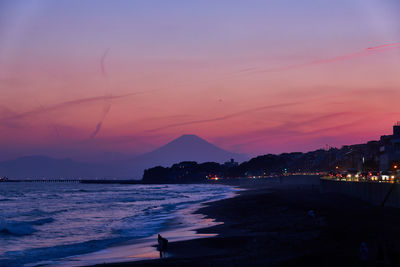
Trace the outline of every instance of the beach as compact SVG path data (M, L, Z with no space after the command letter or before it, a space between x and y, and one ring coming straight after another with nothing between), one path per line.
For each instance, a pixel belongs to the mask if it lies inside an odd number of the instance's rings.
M318 184L272 183L259 181L250 183L241 183L240 187L246 189L233 198L221 200L211 203L195 212L224 223L215 226L198 230L200 234L218 234L217 236L176 242L172 242L168 245L167 258L162 259L98 265L96 266L147 266L151 265L174 266L218 266L227 264L235 266L257 265L280 266L375 266L379 246L382 246L386 261L393 260L399 248L400 232L399 226L400 216L398 209L393 208L373 206L358 199L334 193L321 193ZM364 254L366 261L360 261L360 246L363 241L367 246L368 252Z

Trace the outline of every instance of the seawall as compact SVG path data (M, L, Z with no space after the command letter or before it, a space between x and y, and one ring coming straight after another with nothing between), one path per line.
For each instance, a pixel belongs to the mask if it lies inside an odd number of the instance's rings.
M324 193L332 192L344 194L355 197L359 198L370 203L374 205L381 205L393 207L400 208L400 184L380 183L356 182L340 181L336 181L325 179L321 179L320 184L321 192Z

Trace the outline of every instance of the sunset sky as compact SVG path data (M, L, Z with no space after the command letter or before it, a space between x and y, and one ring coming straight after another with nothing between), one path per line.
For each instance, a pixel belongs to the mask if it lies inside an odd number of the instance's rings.
M138 154L150 151L184 134L195 134L227 150L251 155L312 150L329 146L339 146L375 140L384 134L391 134L393 122L400 121L400 1L396 0L268 0L260 1L212 0L190 1L165 0L125 1L113 0L59 1L1 0L0 6L0 160L38 154L89 161L106 159L112 152L131 154Z

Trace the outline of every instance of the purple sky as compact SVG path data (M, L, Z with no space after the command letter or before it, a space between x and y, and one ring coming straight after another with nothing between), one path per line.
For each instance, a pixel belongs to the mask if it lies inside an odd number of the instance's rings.
M391 132L391 125L400 118L398 102L400 95L400 2L395 0L357 0L313 1L308 0L262 1L104 1L98 0L76 1L36 1L2 0L0 4L0 140L1 160L29 154L44 154L57 157L71 157L81 160L99 160L118 153L137 154L149 151L183 134L195 134L227 150L252 155L318 149L326 145L333 146L365 142Z

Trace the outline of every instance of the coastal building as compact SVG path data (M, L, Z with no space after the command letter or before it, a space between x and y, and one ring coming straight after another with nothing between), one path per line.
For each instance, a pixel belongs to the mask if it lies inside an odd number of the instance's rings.
M399 168L400 158L400 122L397 122L393 127L393 135L389 135L381 136L380 141L380 170L395 170Z
M371 141L365 144L357 144L348 146L344 146L340 149L331 148L328 152L329 162L329 170L342 171L346 171L350 169L354 169L362 172L371 171L375 171L379 169L380 152L379 151L380 145L380 141Z
M235 162L234 159L230 159L230 161L225 162L224 165L226 168L230 168L238 166L238 162Z

